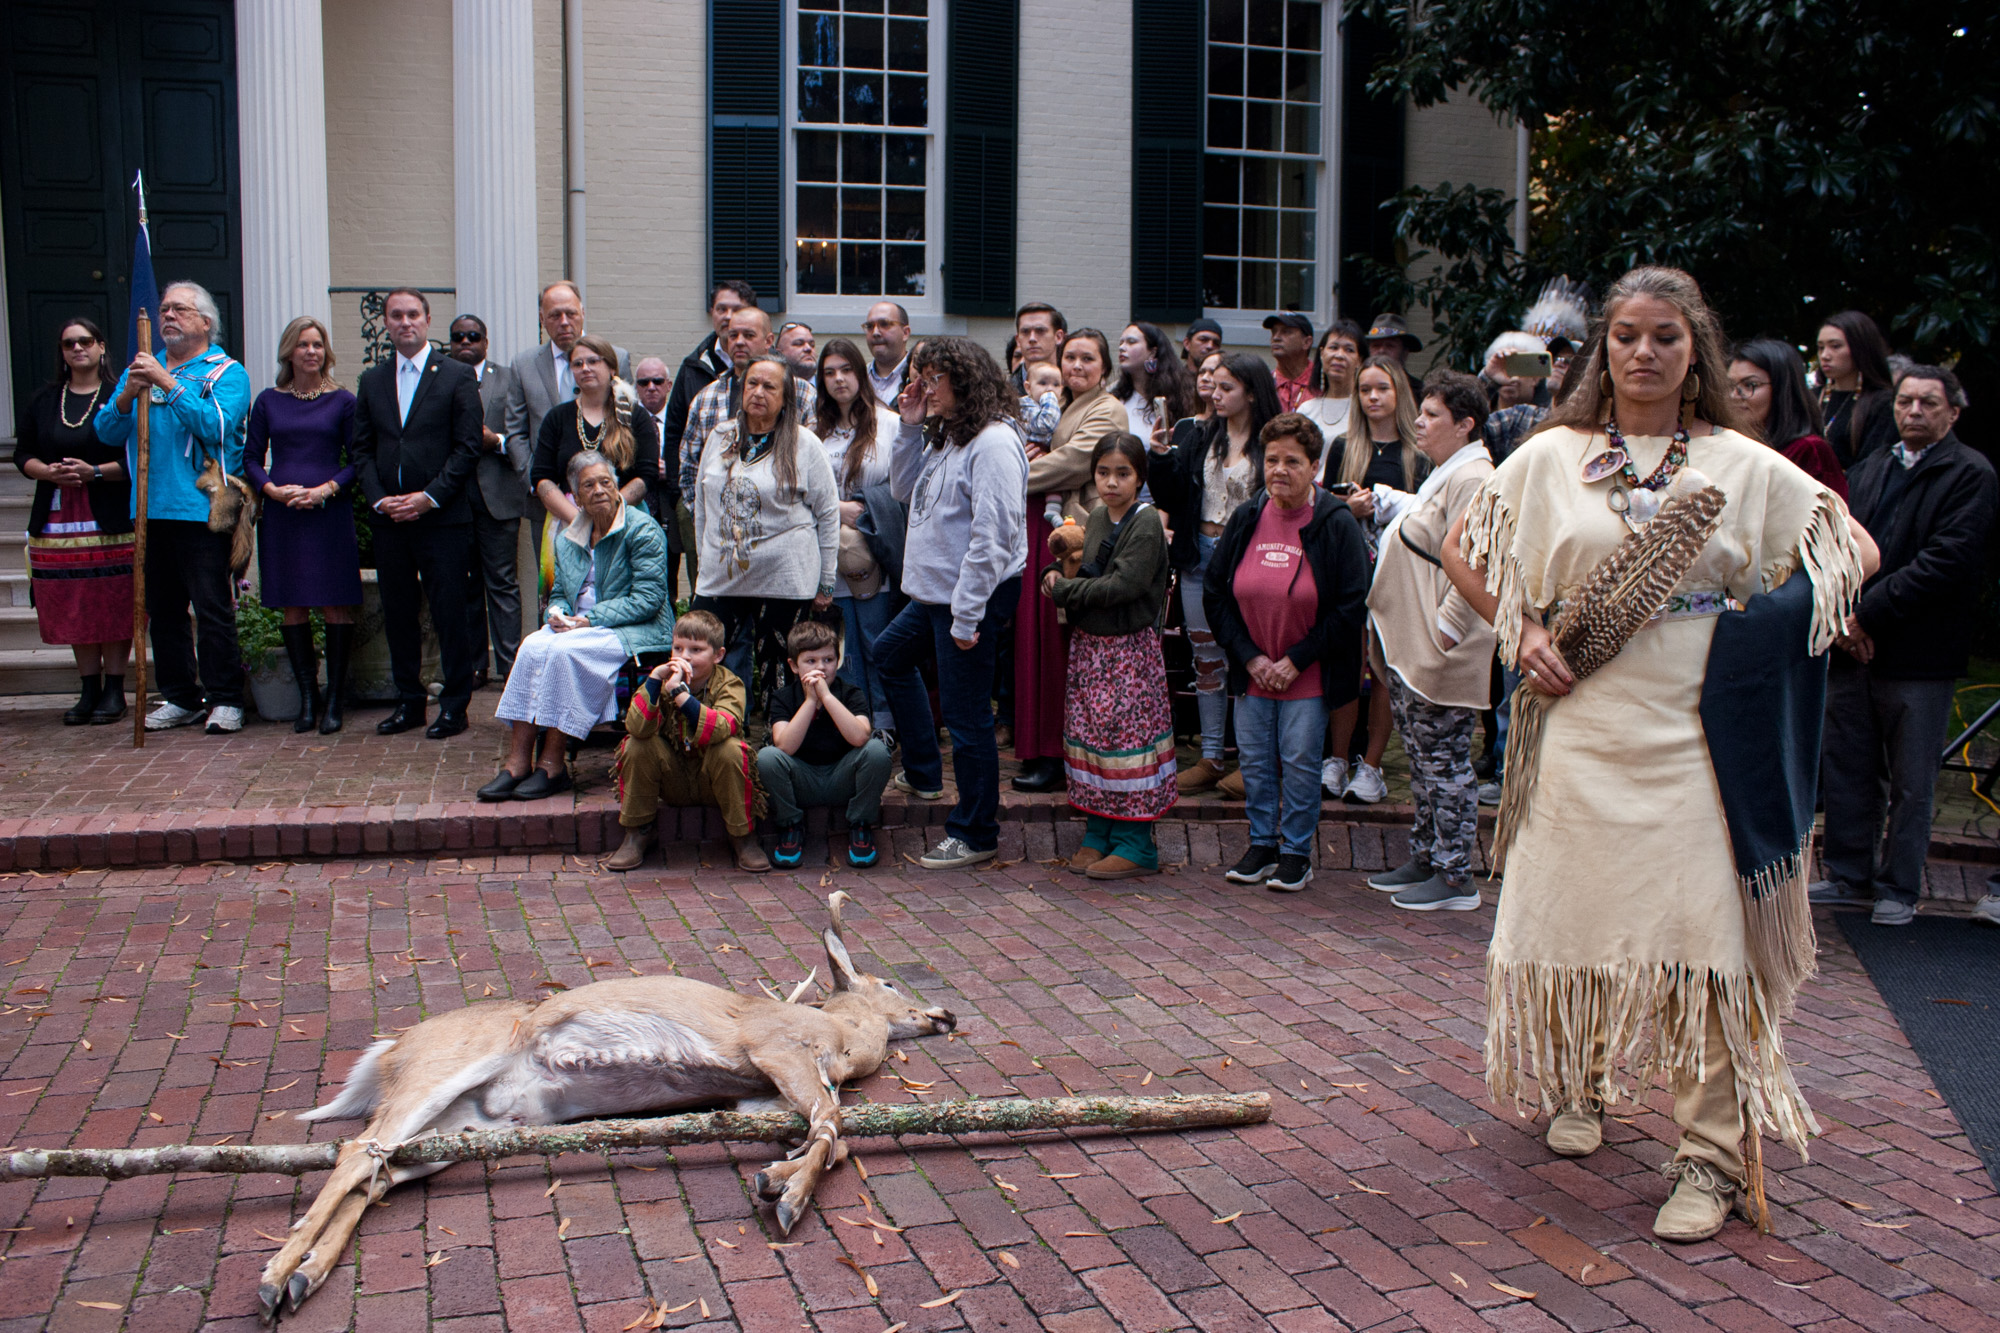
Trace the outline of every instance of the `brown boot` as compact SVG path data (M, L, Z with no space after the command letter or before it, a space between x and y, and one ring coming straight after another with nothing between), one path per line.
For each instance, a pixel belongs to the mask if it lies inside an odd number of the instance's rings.
M1154 874L1158 871L1145 868L1117 855L1109 855L1093 863L1085 872L1088 878L1103 880L1117 880Z
M1216 783L1216 789L1218 793L1228 798L1237 800L1244 799L1246 794L1241 768L1230 772Z
M1177 773L1177 789L1183 795L1197 794L1215 786L1223 777L1224 769L1219 762L1203 759Z
M737 869L751 873L763 873L772 869L772 863L753 833L743 835L731 835Z
M655 830L651 827L625 828L622 843L603 863L605 870L622 872L636 869L642 865L655 840Z
M1105 858L1107 853L1102 850L1088 846L1082 846L1068 858L1068 867L1073 871L1080 874L1087 872L1090 867Z

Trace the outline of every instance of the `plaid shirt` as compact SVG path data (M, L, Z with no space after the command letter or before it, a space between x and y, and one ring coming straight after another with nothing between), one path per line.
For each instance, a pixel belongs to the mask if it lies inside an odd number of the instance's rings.
M680 494L691 507L702 451L709 433L720 423L734 416L741 406L740 382L733 368L700 391L691 403L680 447L679 472ZM813 385L803 378L795 377L801 424L809 422L816 405L816 395Z

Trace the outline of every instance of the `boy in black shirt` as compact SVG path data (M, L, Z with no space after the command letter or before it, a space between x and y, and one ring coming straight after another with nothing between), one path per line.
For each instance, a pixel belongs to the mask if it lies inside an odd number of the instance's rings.
M804 849L803 806L845 802L849 831L848 862L859 869L876 863L874 827L879 820L881 795L890 775L891 759L885 744L872 736L866 695L838 677L838 637L832 626L807 619L792 627L786 641L790 680L770 695L771 742L756 755L759 772L770 798L771 814L781 827L774 862L785 869L800 865Z

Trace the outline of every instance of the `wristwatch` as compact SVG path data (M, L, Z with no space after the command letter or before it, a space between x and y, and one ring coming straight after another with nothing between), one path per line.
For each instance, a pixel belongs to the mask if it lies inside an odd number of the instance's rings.
M92 465L92 481L103 481L103 473L100 465Z

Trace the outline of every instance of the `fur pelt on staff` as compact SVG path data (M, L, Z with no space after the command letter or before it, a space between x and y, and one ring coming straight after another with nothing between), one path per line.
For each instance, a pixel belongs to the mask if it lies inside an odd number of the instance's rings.
M230 567L232 575L240 577L249 565L254 545L254 532L261 513L261 499L244 479L225 473L218 459L210 458L198 476L195 487L210 498L210 509L207 525L212 532L233 534Z

